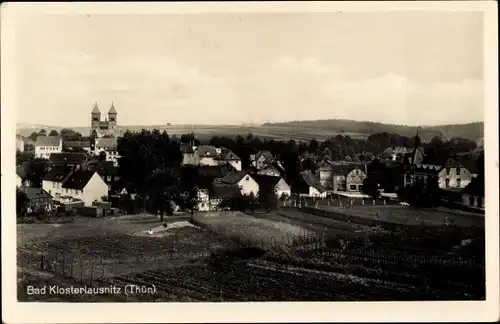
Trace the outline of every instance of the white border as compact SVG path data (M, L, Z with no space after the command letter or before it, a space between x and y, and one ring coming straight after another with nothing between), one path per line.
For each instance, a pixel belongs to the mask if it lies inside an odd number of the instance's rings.
M2 194L2 314L4 323L55 323L142 322L283 322L367 321L371 322L388 321L494 321L499 319L499 273L498 162L498 64L497 1L452 1L356 2L286 2L178 3L1 3L1 92ZM236 12L320 12L343 11L348 12L411 11L484 11L485 144L486 152L485 156L487 175L486 183L487 259L487 302L362 302L310 303L202 303L131 304L21 303L17 302L16 293L15 244L16 240L14 180L15 168L13 157L15 149L14 142L16 120L15 115L17 90L13 66L16 62L13 50L13 32L15 23L30 14L175 14L221 13Z

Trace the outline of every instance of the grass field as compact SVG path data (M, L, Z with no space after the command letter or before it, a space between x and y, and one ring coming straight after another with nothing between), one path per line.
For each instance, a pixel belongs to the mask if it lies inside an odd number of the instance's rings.
M432 251L418 251L417 244L398 233L388 233L372 226L360 225L315 215L291 208L285 208L271 213L254 215L232 212L195 214L194 223L200 226L175 227L184 216L167 218L167 228L152 235L147 234L148 230L161 228L161 224L155 216L141 215L102 219L77 218L68 224L18 224L18 299L23 300L64 301L278 301L406 300L463 300L484 298L484 260L473 260L451 252L450 247L463 237L453 237L453 242L446 245L448 250L432 256ZM28 285L52 285L64 286L100 286L136 284L155 286L156 294L84 296L27 296L26 291ZM361 245L338 246L327 243L339 238L347 241L361 239ZM245 252L248 248L261 250L263 254L251 256ZM44 269L40 265L42 254L46 256ZM432 235L434 239L441 239L438 233ZM367 241L366 232L373 234ZM382 238L391 238L386 244ZM386 206L385 210L397 211Z

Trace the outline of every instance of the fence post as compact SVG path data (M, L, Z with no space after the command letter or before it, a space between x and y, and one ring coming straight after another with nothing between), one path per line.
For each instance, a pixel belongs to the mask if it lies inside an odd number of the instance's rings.
M386 205L386 200L384 198L383 203L383 205Z
M350 200L350 205L353 206L353 200Z
M339 198L339 207L342 207L342 202Z
M374 206L376 203L376 201L374 200L372 202Z

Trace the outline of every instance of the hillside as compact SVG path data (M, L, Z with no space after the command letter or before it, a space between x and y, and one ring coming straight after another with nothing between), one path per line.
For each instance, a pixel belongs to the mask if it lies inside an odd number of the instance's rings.
M316 120L296 121L280 123L266 123L262 126L271 127L296 127L323 130L336 130L347 133L358 133L367 134L385 132L398 134L404 136L414 136L416 132L416 127L414 126L388 124L373 122L348 120L340 119L332 120ZM449 125L429 126L422 126L419 130L419 135L424 139L428 139L434 136L443 136L447 138L460 137L475 140L484 137L484 122L475 122L473 123Z

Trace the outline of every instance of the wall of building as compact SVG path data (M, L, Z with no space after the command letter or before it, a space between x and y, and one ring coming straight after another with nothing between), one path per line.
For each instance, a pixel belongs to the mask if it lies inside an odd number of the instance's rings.
M462 195L462 204L469 207L473 207L483 209L485 208L485 197L477 196L466 193Z
M49 159L51 153L61 153L62 151L62 144L58 146L35 146L35 158L38 158Z
M444 168L438 173L439 177L438 182L440 188L465 188L471 181L473 177L471 173L465 168Z
M240 160L231 160L229 161L228 161L230 165L232 165L237 171L241 171L242 169L242 165Z
M259 191L259 185L251 176L247 175L246 176L242 178L238 184L238 185L241 189L241 193L244 195L248 195L252 193L256 196L258 195Z
M108 195L108 188L106 184L100 176L96 172L94 174L83 190L83 195L81 199L84 201L85 206L91 206L93 201L98 200L96 201L101 201L101 197Z
M346 191L346 177L345 175L337 174L332 174L332 189L336 191Z
M327 189L332 189L333 187L333 171L330 169L320 169L319 172L320 184L326 188Z
M346 191L351 192L360 192L363 184L363 180L366 178L366 174L361 170L357 168L349 172L346 177Z
M283 194L284 192L289 198L291 195L291 190L290 186L286 183L284 179L280 179L278 183L276 184L275 188L276 194L279 200Z
M326 190L324 193L320 193L316 188L311 186L310 188L309 186L309 196L312 197L325 198L327 194Z
M217 166L218 164L217 159L216 161L214 157L201 157L200 160L200 165L213 166Z

